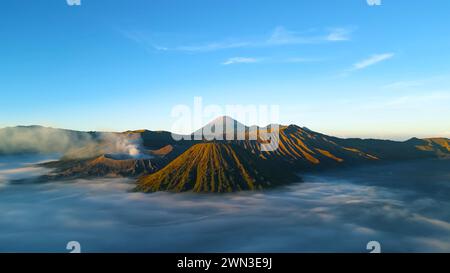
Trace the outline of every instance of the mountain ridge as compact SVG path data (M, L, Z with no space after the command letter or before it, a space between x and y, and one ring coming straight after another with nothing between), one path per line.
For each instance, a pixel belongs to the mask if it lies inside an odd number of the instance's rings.
M61 160L44 164L45 167L54 168L48 177L54 179L63 178L67 179L85 177L133 177L137 179L136 190L147 192L164 191L225 192L247 190L260 190L280 185L286 182L300 180L296 174L316 170L345 166L426 158L450 158L450 140L446 138L411 138L405 141L349 138L340 138L319 133L309 129L292 124L287 126L279 125L279 137L278 148L272 151L264 151L261 144L268 144L261 137L260 132L266 130L274 130L273 126L260 127L256 126L246 126L228 117L221 117L207 124L208 128L201 128L202 132L214 132L213 126L220 125L220 121L244 128L244 139L236 140L227 140L226 136L220 138L224 131L217 132L218 139L183 140L179 141L174 140L171 133L167 131L133 130L116 133L106 133L106 139L102 132L83 132L41 127L19 127L18 132L27 132L22 135L14 135L14 129L0 129L0 141L2 136L16 136L26 143L27 137L32 138L32 144L40 144L35 139L46 142L44 147L60 148L63 155ZM60 137L64 140L61 145L50 146ZM28 146L15 144L20 148L28 147L21 152L30 150ZM39 132L33 135L29 130Z

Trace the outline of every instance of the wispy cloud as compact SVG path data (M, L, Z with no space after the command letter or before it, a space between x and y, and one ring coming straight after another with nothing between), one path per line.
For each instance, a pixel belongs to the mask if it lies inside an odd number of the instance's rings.
M117 30L122 36L131 41L146 49L148 51L152 51L156 50L159 51L166 51L171 50L167 47L161 46L157 44L155 44L151 36L146 33L142 31L134 30L129 30L117 29Z
M269 33L268 37L262 37L258 39L250 39L246 38L230 39L219 41L187 45L169 46L160 46L159 43L154 43L149 37L144 35L140 32L126 31L121 31L123 36L131 40L140 44L143 44L147 47L151 47L155 50L162 51L202 52L207 52L240 48L263 47L268 47L288 45L313 44L315 43L338 42L346 41L350 40L351 33L353 32L353 28L334 28L318 30L312 30L304 32L289 30L282 26L279 26Z
M310 44L328 42L333 42L346 41L350 40L350 36L354 29L348 28L334 28L328 29L324 31L310 31L307 33L305 33L289 30L281 26L279 26L271 33L270 38L266 41L267 45L285 45L306 44Z
M307 43L311 42L312 38L313 37L305 37L301 36L298 32L291 31L286 29L283 27L279 26L273 31L266 43L270 45L277 45L298 44Z
M415 106L422 106L427 103L437 102L441 102L446 101L450 99L450 93L448 92L432 92L434 93L424 94L404 96L392 99L388 101L384 104L384 106L389 107L395 107L406 106L410 107Z
M234 58L230 58L221 64L225 65L229 65L243 63L256 63L261 61L261 59L245 57L232 57Z
M318 59L314 59L298 57L294 57L290 58L283 59L279 62L288 63L301 63L314 62L319 61Z
M424 83L421 81L417 81L414 80L410 81L399 81L390 83L383 86L381 87L384 89L402 89L415 87L422 86Z
M353 31L353 29L343 28L333 28L335 29L331 29L329 34L327 35L326 40L331 41L346 41L350 40L350 36Z
M359 70L364 69L368 67L384 61L389 59L393 58L395 54L393 53L386 53L382 54L379 54L373 55L368 58L354 64L352 70Z
M352 67L348 68L345 70L340 72L339 74L335 75L335 78L340 78L349 76L353 72L364 69L371 66L387 60L392 58L396 55L393 53L384 53L382 54L376 54L369 57L365 59L353 64Z
M179 46L172 49L173 50L179 51L194 52L204 52L222 50L226 49L241 48L246 47L251 45L251 43L247 42L214 42L212 43L205 44L199 45L183 46Z
M289 64L313 62L318 61L318 59L314 59L298 57L283 58L269 57L260 58L244 57L234 57L228 59L221 64L226 65L227 65L243 63L269 63L273 64L276 63L280 64L282 63Z
M385 110L390 109L402 109L406 108L413 109L423 109L425 105L429 106L431 105L435 108L441 105L447 105L450 98L450 92L446 91L430 91L420 94L415 94L403 96L395 97L384 100L373 101L367 104L363 104L362 108L374 110L375 109L381 109Z
M385 84L381 86L382 89L397 90L411 90L411 89L425 86L429 89L430 88L434 88L434 89L438 88L446 87L450 86L450 74L437 74L439 75L434 75L423 77L418 77L407 79L403 79Z

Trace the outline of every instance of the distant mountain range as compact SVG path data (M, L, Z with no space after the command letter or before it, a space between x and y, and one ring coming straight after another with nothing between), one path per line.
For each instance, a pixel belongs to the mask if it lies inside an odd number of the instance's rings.
M182 192L186 191L201 192L229 192L247 190L259 190L299 180L298 174L305 172L345 166L427 158L450 158L450 140L446 138L412 139L403 142L386 140L350 138L346 139L329 136L295 125L279 126L279 147L273 151L263 151L260 144L264 142L259 136L259 130L272 128L247 127L228 117L223 117L213 121L189 137L202 133L207 136L199 139L175 141L170 132L141 130L119 133L81 132L40 127L19 127L0 129L0 154L35 152L59 152L64 154L61 160L42 164L53 169L43 180L69 179L84 177L135 177L137 181L136 190L146 192L163 191ZM231 125L234 132L234 139L238 134L245 135L245 140L231 140L226 131L215 130L223 124ZM210 140L213 136L217 140Z

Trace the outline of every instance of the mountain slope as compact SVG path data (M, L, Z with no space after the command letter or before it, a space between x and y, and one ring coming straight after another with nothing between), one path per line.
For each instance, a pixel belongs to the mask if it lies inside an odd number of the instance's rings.
M345 139L330 137L337 144L356 148L363 152L370 153L383 161L390 160L388 161L399 160L409 160L425 158L446 158L450 157L450 150L448 149L450 141L446 138L424 139L413 138L403 142L387 140L369 139Z
M102 177L134 177L155 172L158 168L158 163L153 162L152 159L141 159L125 158L121 159L108 155L103 155L95 158L74 160L76 159L55 161L41 164L41 166L55 169L48 175L44 177L53 180L66 178L70 179L79 178Z
M245 190L258 190L280 184L288 178L293 179L293 175L278 169L279 172L273 171L269 168L257 157L241 147L228 143L209 142L194 145L161 170L153 174L139 178L138 183L137 190L146 192L163 191L182 192L182 191L205 192L229 192ZM274 161L272 166L276 166Z
M446 138L428 138L426 139L421 139L422 143L418 145L416 145L416 148L420 150L438 154L439 155L446 158L450 157L449 152L450 154L450 140Z
M273 160L275 159L282 160L300 167L325 166L361 162L366 162L377 161L378 157L370 153L361 151L353 146L346 145L342 145L332 140L332 138L295 125L288 126L279 126L279 138L278 147L272 151L262 151L261 146L262 140L254 141L249 140L237 142L242 146L262 158L268 160Z

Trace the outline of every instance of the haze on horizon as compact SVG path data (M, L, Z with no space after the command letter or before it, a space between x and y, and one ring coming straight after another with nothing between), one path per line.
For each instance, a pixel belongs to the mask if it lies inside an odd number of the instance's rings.
M365 0L339 1L322 0L314 1L285 0L281 6L279 1L227 1L137 0L130 3L115 1L83 1L81 6L69 6L62 0L47 2L6 1L0 11L0 91L0 127L32 124L86 131L123 131L137 129L170 130L174 120L171 116L171 109L178 104L192 105L194 97L203 97L204 104L233 105L280 105L280 124L305 126L317 132L344 137L407 139L411 137L450 137L450 67L448 13L450 3L445 0L429 2L400 0L396 1L382 1L382 6L369 6Z

